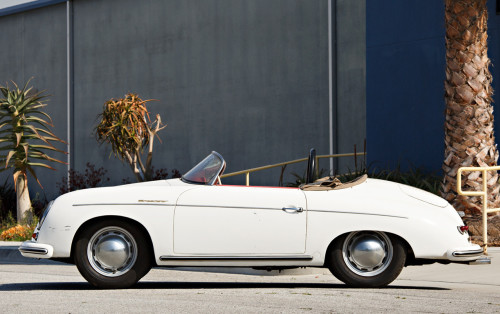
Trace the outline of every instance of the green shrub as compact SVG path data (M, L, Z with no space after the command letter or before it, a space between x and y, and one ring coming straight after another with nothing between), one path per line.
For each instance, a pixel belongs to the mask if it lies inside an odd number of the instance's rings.
M11 212L9 212L7 216L0 223L0 241L25 241L31 239L35 228L38 223L38 217L34 215L28 219L25 219L23 222L19 223L15 220Z
M418 188L432 193L440 196L440 186L442 178L435 173L431 173L421 168L416 168L412 166L406 171L402 171L399 165L394 169L377 169L368 172L369 177L373 178L386 180L404 184Z

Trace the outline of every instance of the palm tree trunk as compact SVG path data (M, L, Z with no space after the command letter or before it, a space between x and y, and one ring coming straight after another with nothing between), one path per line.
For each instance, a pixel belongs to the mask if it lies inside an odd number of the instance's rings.
M26 217L28 219L31 217L28 217L31 206L31 203L28 189L26 176L22 175L18 175L16 184L17 206L17 221L20 225Z
M493 109L491 103L492 90L491 85L492 77L489 69L490 61L487 55L487 14L486 0L445 0L446 42L446 71L445 90L446 110L445 133L445 159L443 164L444 176L442 187L442 196L451 203L458 210L462 210L468 215L479 214L481 210L481 197L465 197L457 195L456 188L456 176L458 168L465 166L496 166L499 155L495 143L493 123ZM489 201L489 207L498 207L499 197L498 173L488 173ZM467 190L480 190L482 185L482 179L477 171L462 176L462 189Z

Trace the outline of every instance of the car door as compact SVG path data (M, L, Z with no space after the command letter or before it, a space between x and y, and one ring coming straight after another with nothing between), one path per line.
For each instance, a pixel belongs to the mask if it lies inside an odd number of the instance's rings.
M178 198L174 216L173 236L174 242L174 253L184 255L241 255L303 254L305 250L307 213L304 193L299 189L289 188L250 187L241 186L202 186L185 192Z

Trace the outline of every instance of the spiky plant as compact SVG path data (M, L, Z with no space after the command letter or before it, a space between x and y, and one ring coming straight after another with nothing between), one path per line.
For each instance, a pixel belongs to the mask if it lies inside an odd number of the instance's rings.
M156 120L151 122L146 105L150 100L143 100L137 95L132 93L128 93L125 98L108 100L104 105L102 113L98 115L99 123L95 130L97 141L100 143L109 143L115 156L129 164L137 181L139 182L152 180L152 159L154 138L160 130L167 126L161 126L161 121L160 114L156 115ZM147 147L146 162L143 162L142 155L145 147Z
M29 81L20 89L17 84L12 82L13 86L0 86L1 95L0 104L0 171L12 169L17 199L17 219L20 223L31 207L27 182L28 173L42 186L36 175L34 167L41 167L56 170L44 162L48 161L65 163L47 155L47 151L65 152L54 147L51 142L64 142L49 129L53 127L51 117L41 109L48 105L41 101L47 96L40 92L32 92L32 87L28 88Z
M493 129L493 109L491 105L492 90L491 85L492 77L489 70L490 60L487 54L487 11L486 0L445 0L446 40L446 71L445 90L446 110L445 133L445 157L443 165L444 177L442 188L442 196L453 204L457 210L462 210L469 214L479 214L481 209L481 199L477 197L465 197L457 195L456 188L456 176L458 168L465 166L493 166L497 164L498 156ZM498 173L491 171L486 179L489 187L489 206L498 207L499 201ZM462 178L463 190L469 190L480 189L482 182L478 172L471 172Z

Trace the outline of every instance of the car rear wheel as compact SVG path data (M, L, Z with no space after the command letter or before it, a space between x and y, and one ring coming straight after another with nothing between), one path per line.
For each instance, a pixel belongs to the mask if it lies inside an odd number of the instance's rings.
M75 263L79 271L84 278L95 287L112 289L115 288L126 288L131 286L138 282L151 268L151 251L147 242L139 229L134 225L126 221L114 220L103 220L92 225L81 233L76 243L75 250Z
M329 252L328 267L335 277L350 286L357 287L368 287L370 288L386 286L397 278L404 266L406 258L406 251L404 245L401 240L394 236L382 232L364 231L359 232L354 232L344 235L335 241L332 248Z

